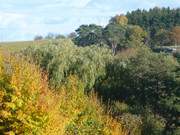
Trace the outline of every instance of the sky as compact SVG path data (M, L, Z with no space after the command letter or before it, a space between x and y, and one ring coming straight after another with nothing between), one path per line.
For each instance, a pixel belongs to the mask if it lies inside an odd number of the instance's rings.
M35 35L41 35L45 36L49 33L66 34L72 32L76 29L83 24L96 24L100 25L105 26L110 18L118 14L124 14L128 11L131 11L139 8L142 9L147 9L152 8L156 6L161 7L169 7L173 8L180 7L180 0L0 0L0 41L15 41L32 40Z

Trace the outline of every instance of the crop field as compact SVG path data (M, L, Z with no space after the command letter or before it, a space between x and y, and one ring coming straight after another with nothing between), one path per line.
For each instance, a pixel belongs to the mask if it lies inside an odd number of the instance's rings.
M10 42L0 42L0 50L5 50L12 51L15 52L13 51L18 51L29 46L38 46L50 43L52 41L46 40L41 40L39 41L24 41Z

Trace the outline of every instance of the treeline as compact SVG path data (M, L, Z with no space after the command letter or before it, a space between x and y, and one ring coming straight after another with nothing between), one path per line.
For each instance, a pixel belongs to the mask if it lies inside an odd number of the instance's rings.
M45 36L44 37L41 35L36 35L34 38L35 41L42 40L48 40L59 39L70 38L74 38L76 35L77 34L73 32L71 33L66 36L62 34L49 33Z
M155 7L155 8L148 10L141 10L139 9L135 11L129 12L126 15L129 21L129 24L138 25L148 32L149 34L150 41L152 45L175 45L175 44L179 45L180 43L180 37L179 39L180 33L180 8L175 9L165 8L161 8Z
M78 45L79 46L87 46L95 44L100 44L101 46L106 45L107 45L112 49L114 54L117 52L134 46L134 47L139 45L142 44L146 44L146 40L147 34L142 28L136 25L128 25L128 19L123 15L119 15L121 16L116 16L110 20L109 24L104 28L100 26L93 24L87 25L83 25L79 27L76 31L77 36L73 39L74 43Z
M142 41L148 45L152 48L155 48L163 46L176 46L180 44L180 9L161 8L155 7L155 8L148 10L141 10L139 9L135 11L129 12L125 15L121 14L122 15L117 15L111 18L108 25L104 27L95 24L85 25L80 26L80 27L73 32L66 36L60 34L56 34L50 33L46 36L44 37L40 36L36 36L34 40L50 39L54 39L69 38L73 39L74 43L80 46L84 46L101 43L102 44L107 44L114 48L124 48L128 47L129 43L126 42L129 42L133 38L138 37L134 40Z
M150 36L153 37L160 29L171 30L173 27L178 26L180 25L180 8L175 9L165 8L160 8L156 7L147 11L148 10L141 10L139 9L135 11L129 12L128 11L127 15L126 15L129 21L129 24L138 25L147 31L150 32Z
M140 44L144 44L150 47L154 50L159 51L171 52L176 51L176 48L168 48L170 46L179 46L180 42L180 15L180 9L160 8L153 8L148 11L144 10L140 10L134 11L125 15L117 15L111 18L108 24L104 27L95 24L85 25L80 26L76 31L76 36L75 33L73 39L74 43L80 46L86 46L94 44L105 44L110 46L114 51L114 52L122 50L127 48L133 46ZM161 48L165 46L166 48Z

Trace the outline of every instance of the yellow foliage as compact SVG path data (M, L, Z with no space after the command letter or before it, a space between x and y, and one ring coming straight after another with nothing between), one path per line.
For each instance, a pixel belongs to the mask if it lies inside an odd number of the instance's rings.
M44 135L49 135L53 134L54 135L71 135L75 134L84 135L92 135L96 134L97 135L125 135L125 131L123 131L121 124L111 117L105 113L102 107L95 94L90 94L90 96L85 95L83 89L83 85L79 80L78 78L74 76L70 76L67 81L65 85L61 87L60 93L56 97L56 102L53 103L53 109L50 109L49 116L50 116L50 120L47 125L47 126L44 131Z
M16 135L14 134L23 135L71 135L75 134L84 135L126 135L120 123L105 113L103 108L97 98L96 94L91 94L88 96L84 94L84 86L82 82L75 76L70 76L68 79L60 89L58 93L52 90L49 90L47 80L45 74L44 77L38 67L25 61L17 56L8 55L6 56L0 56L0 134L11 135Z
M114 17L115 21L114 19L115 23L119 24L123 26L128 24L128 18L126 16L122 15L117 15Z
M2 125L0 128L0 134L9 134L7 135L14 134L34 134L40 132L40 131L44 124L47 120L47 115L46 110L42 110L45 108L46 102L44 105L40 100L41 96L45 97L47 90L48 92L48 87L43 81L41 78L41 73L36 66L27 62L16 56L8 55L4 56L0 56L0 113L0 125Z

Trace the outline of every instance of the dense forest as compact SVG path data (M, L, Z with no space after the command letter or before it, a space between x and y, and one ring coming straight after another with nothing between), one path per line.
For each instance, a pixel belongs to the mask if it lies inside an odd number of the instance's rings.
M120 14L111 18L105 27L94 24L82 25L66 37L62 35L55 36L50 34L44 39L49 41L47 44L28 47L17 52L12 52L2 51L0 55L0 134L11 135L30 135L28 134L37 135L41 134L44 135L106 135L180 135L180 120L179 116L180 112L180 9L160 8L155 8L148 10L139 10L129 12L125 15ZM35 36L36 41L42 40L43 36Z
M176 36L179 36L180 14L180 8L176 9L165 8L161 8L155 7L157 8L150 9L149 11L143 10L139 10L139 9L130 13L126 13L128 14L126 15L129 21L129 24L138 25L148 32L149 33L149 37L151 41L151 44L162 45L169 45L178 44L180 43L179 38L179 37L177 38Z

